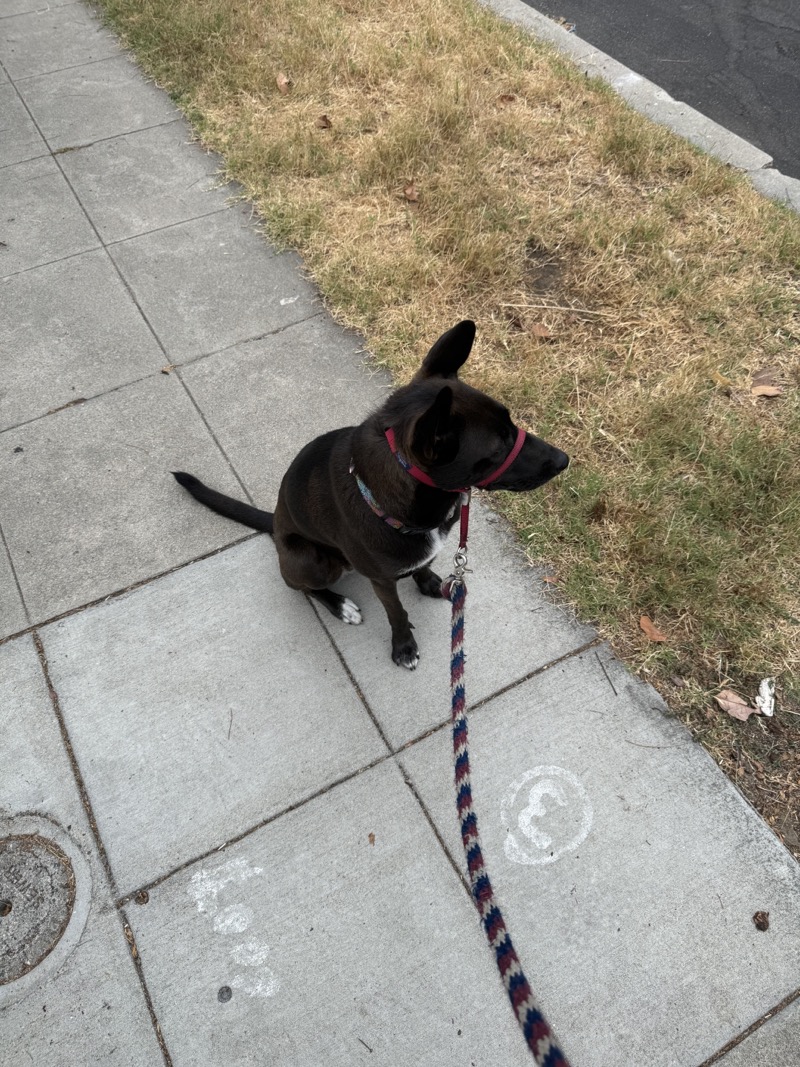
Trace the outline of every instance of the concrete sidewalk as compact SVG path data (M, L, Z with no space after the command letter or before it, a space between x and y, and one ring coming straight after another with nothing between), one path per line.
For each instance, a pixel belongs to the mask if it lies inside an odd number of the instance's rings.
M272 543L200 508L172 481L170 469L190 469L218 488L270 507L286 464L310 435L360 419L389 389L386 378L368 370L360 340L332 323L293 254L274 254L248 210L217 185L218 162L198 148L165 94L146 81L82 4L0 0L0 331L4 352L0 405L0 1057L1 1067L319 1065L510 1067L530 1063L465 887L455 816L448 730L448 608L403 589L423 655L413 675L391 664L382 610L363 580L341 583L365 611L365 625L351 628L322 617L279 578ZM651 689L629 675L594 634L552 603L498 518L480 509L474 519L467 625L474 789L489 867L525 970L574 1067L695 1067L712 1059L729 1067L798 1067L800 1051L800 867ZM757 910L770 913L765 933L752 923Z

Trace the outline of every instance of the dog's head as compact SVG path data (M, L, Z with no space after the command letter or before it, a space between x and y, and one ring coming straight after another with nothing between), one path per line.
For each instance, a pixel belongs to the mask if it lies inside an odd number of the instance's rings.
M529 433L522 439L506 408L487 395L459 381L458 372L468 358L475 336L475 324L465 319L440 337L432 347L410 387L423 409L409 429L408 449L412 457L430 474L439 488L448 489L482 485L486 488L522 492L539 487L566 469L570 459L564 452ZM504 465L515 447L521 446L510 465Z

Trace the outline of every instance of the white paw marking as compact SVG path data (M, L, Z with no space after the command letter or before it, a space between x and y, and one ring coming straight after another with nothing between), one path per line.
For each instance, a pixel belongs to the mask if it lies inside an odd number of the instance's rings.
M410 670L415 670L419 662L419 654L414 652L413 656L407 658L402 661L403 666Z
M357 625L362 622L362 615L359 607L352 601L348 598L344 598L340 606L340 618L345 622L349 624Z
M539 766L528 771L510 785L501 802L501 820L507 832L504 846L507 857L513 862L526 865L545 865L556 861L564 854L577 848L587 837L593 821L593 807L585 788L574 774L558 766Z
M264 873L262 868L253 866L243 857L223 864L212 870L201 870L193 875L187 890L201 913L211 920L215 934L228 937L242 933L250 927L254 919L253 909L244 904L222 905L221 895L227 887L245 882ZM244 972L232 974L228 984L250 996L269 997L275 994L279 986L278 978L266 964L270 948L265 943L253 940L234 945L228 949L228 957L232 964L244 968Z

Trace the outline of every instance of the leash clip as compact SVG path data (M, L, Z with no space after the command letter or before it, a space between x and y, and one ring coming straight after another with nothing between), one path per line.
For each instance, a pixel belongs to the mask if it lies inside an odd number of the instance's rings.
M454 564L453 577L459 580L463 578L464 574L472 571L467 567L468 559L466 546L458 548L454 556Z

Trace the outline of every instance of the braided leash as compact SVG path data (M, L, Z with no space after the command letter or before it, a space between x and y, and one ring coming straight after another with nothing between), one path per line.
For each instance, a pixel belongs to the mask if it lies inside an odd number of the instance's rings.
M469 503L468 493L462 496L460 545L455 557L455 571L443 584L443 594L452 604L451 688L455 781L458 815L473 897L490 946L493 950L503 983L528 1045L539 1067L569 1067L569 1063L557 1044L554 1036L536 1003L498 906L482 854L476 813L473 808L470 773L464 675L464 610L466 595L465 573L467 560L466 549Z

